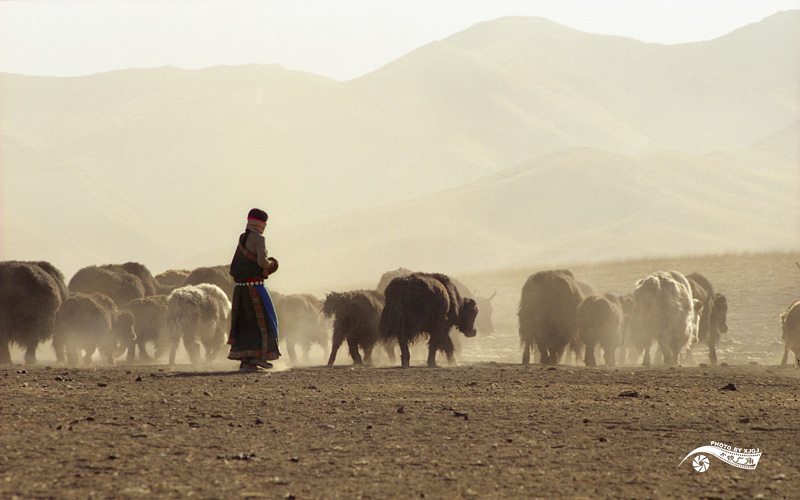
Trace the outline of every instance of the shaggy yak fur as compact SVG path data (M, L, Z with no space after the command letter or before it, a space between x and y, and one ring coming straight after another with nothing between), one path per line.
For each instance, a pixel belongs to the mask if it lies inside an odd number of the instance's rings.
M31 262L5 261L0 263L0 364L11 364L11 359L8 345L12 342L25 348L25 363L35 363L37 344L52 338L56 314L62 302L62 297L66 289L62 274L50 264L45 262Z
M676 365L683 348L690 349L697 340L698 321L702 311L702 303L694 299L689 283L681 273L674 271L655 273L638 281L634 293L634 308L630 322L630 339L637 352L644 351L643 366L650 366L650 350L652 343L656 342L663 355L664 363L668 365Z
M397 340L400 346L402 366L407 367L410 363L409 344L426 335L428 339L428 366L436 367L435 356L438 350L443 351L450 363L455 362L453 343L449 335L450 328L455 327L468 337L474 337L477 333L474 327L475 319L478 313L476 302L470 298L462 298L452 280L443 274L414 273L410 275L393 279L386 289L385 306L381 315L379 327L381 338L385 341Z
M376 291L365 290L342 292L332 292L327 295L321 311L326 318L334 318L332 345L328 366L333 366L339 348L343 342L347 340L350 355L355 365L370 364L372 352L379 339L378 327L384 305L384 296ZM387 352L393 360L393 351L387 346ZM365 358L362 359L359 349L363 350Z
M495 332L492 319L493 310L492 301L497 293L496 291L488 297L477 296L477 290L471 291L465 284L454 278L450 278L462 298L468 298L472 299L476 302L479 312L475 320L475 328L480 335L488 335ZM405 268L399 268L383 274L376 289L379 293L384 294L388 285L393 279L410 275L414 272Z
M306 362L309 358L309 351L314 343L321 346L327 357L328 351L328 331L326 323L320 312L323 302L312 295L306 294L299 294L295 295L286 295L274 300L275 309L280 327L280 340L285 343L291 363L296 363L296 347L300 346L303 350L303 357Z
M186 279L191 272L188 270L168 270L154 276L154 278L158 284L171 290L183 286Z
M585 351L584 363L588 366L596 366L595 349L598 344L602 347L606 366L614 366L616 360L615 355L616 349L620 346L622 341L620 328L623 314L621 304L616 296L608 294L604 296L592 295L585 298L579 305L577 311L577 326L578 336L584 345Z
M147 296L170 293L173 288L163 286L157 282L147 267L142 264L134 262L127 262L127 263L116 265L107 265L102 267L112 270L125 271L139 278L144 288L146 297Z
M216 285L223 290L230 300L232 300L235 283L229 271L230 266L201 267L191 271L184 281L182 286L191 285L198 285L204 283Z
M796 362L800 367L800 299L791 304L787 311L780 316L782 327L782 339L785 344L785 351L781 363L782 365L786 365L788 361L788 355L790 350L794 353Z
M102 359L105 363L113 365L116 353L135 341L132 315L127 311L119 310L113 300L100 293L89 294L73 293L62 305L58 312L54 336L58 339L58 344L66 353L66 362L71 365L79 364L80 355L82 351L84 364L89 364L94 353L98 349ZM62 357L64 353L57 352L57 356Z
M392 280L396 278L401 277L408 276L414 272L410 270L402 267L395 270L385 272L381 277L377 286L376 290L379 294L384 295L387 287Z
M151 341L154 345L154 357L160 357L166 349L166 330L168 311L168 296L161 294L132 300L128 305L128 309L133 316L136 335L135 342L131 342L127 347L127 361L134 362L137 345L139 349L139 360L148 361L152 359L146 349L146 344Z
M578 307L584 297L572 273L567 270L549 270L535 273L528 278L522 290L518 315L520 342L523 349L522 364L529 364L531 353L534 347L540 352L540 363L554 365L559 363L567 345L577 342L576 320Z
M713 286L706 277L698 273L693 273L686 276L691 288L694 299L699 300L702 304L702 311L699 319L698 330L698 340L706 343L709 349L709 361L714 365L717 361L716 346L722 334L728 332L727 319L728 306L726 297L720 293L716 293Z
M230 329L231 302L218 286L210 284L190 285L175 289L168 297L167 331L170 351L169 356L169 364L174 364L178 345L182 339L192 364L199 362L199 344L204 345L207 362L212 362L223 348Z
M125 308L131 300L146 297L146 288L139 277L117 266L89 266L81 269L73 276L69 283L69 291L87 294L95 292L101 293L109 297L121 308Z

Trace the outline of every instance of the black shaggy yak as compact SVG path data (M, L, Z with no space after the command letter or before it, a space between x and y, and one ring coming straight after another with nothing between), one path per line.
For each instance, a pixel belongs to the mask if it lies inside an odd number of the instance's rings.
M489 335L495 332L492 319L493 310L492 301L497 294L496 289L489 297L477 296L477 290L472 291L466 285L455 278L450 278L462 298L469 298L475 300L480 312L476 318L474 326L477 332L481 335ZM396 278L410 275L415 272L403 267L394 270L386 272L382 275L376 288L379 293L384 294L386 289L391 281Z
M401 352L401 365L407 367L410 363L409 343L413 343L424 335L428 336L428 366L432 367L436 366L435 357L437 350L444 351L450 364L454 362L454 347L449 335L450 328L455 327L469 338L476 335L474 324L478 311L475 301L469 298L463 298L450 278L442 274L415 273L393 279L386 289L386 301L379 325L380 335L384 341L398 340Z
M50 264L45 262L31 262L5 261L0 263L0 364L11 364L9 343L13 342L25 348L25 361L33 364L36 360L35 352L39 343L52 337L56 314L62 302L66 289L62 274Z
M328 318L334 317L332 346L328 363L328 367L334 364L337 352L342 343L346 340L348 344L348 350L355 365L370 364L372 352L379 339L378 327L384 305L384 298L382 294L371 290L358 290L340 293L332 292L327 295L321 311ZM392 359L394 353L387 347L387 352ZM363 361L359 349L363 350L364 354Z
M571 272L567 270L540 271L530 276L523 287L519 309L519 332L523 353L522 364L530 363L530 353L535 345L540 354L540 363L557 365L567 346L577 338L576 323L578 306L585 297Z

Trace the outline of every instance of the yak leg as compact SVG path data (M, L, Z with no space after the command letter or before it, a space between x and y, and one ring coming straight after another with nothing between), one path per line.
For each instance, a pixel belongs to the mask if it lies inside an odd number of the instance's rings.
M668 366L672 366L677 365L677 352L673 350L671 346L661 346L661 351L663 358L663 363Z
M330 366L334 364L338 349L344 341L344 337L338 334L338 332L334 332L331 350L327 365Z
M52 346L56 356L56 361L59 363L63 363L65 360L65 350L63 341L59 333L55 333L52 342Z
M354 365L363 365L363 361L360 354L358 342L354 341L356 340L347 339L349 353L352 359L353 359Z
M522 364L527 366L530 362L530 358L532 347L531 343L527 341L526 340L523 347L523 351Z
M127 354L126 359L127 363L134 363L135 359L136 347L136 343L134 339L133 341L131 341L127 347Z
M373 346L365 346L364 349L364 356L363 360L364 364L369 365L373 364L372 363L371 356L372 356Z
M394 363L396 360L396 358L393 345L386 343L383 347L390 361L390 362Z
M11 364L11 360L9 348L7 340L0 340L0 364Z
M286 344L287 351L291 362L292 364L296 364L297 357L296 352L296 343L291 339L287 339Z
M206 361L208 363L212 363L214 360L216 356L216 349L214 345L210 346L210 347L204 344Z
M560 348L552 352L551 353L552 365L556 365L560 364L563 356L568 347L568 345Z
M87 348L86 347L86 351L83 357L83 362L86 366L87 365L91 364L91 360L93 355L96 350L96 346L92 346Z
M586 366L595 367L597 364L595 356L595 351L596 347L595 342L588 342L585 344L585 348L584 361Z
M428 346L428 350L427 367L436 367L437 365L435 359L437 348L436 344L430 340Z
M712 342L708 344L709 350L709 360L712 364L716 364L717 362L717 356L715 343Z
M146 341L143 339L137 339L136 343L138 344L139 352L139 356L140 360L151 360L150 356L147 352L146 347L145 349Z
M644 352L642 365L648 367L651 365L650 352L651 346L649 342L644 346Z
M403 339L398 339L401 355L401 366L405 367L409 367L410 363L410 353L408 344L407 340Z
M179 345L182 337L177 337L175 338L171 338L169 342L169 362L168 360L169 365L174 365L177 351Z
M550 361L549 348L542 344L537 344L537 348L540 354L540 364L546 365L550 363L549 359Z
M617 348L611 345L606 346L608 347L603 347L604 360L606 366L615 366L616 350Z
M79 350L69 342L65 344L66 361L68 365L75 366L79 365L79 359L80 355Z
M789 353L790 350L788 345L786 345L785 348L785 350L782 358L781 365L787 365L788 361L788 357ZM6 350L7 352L7 348L6 346Z
M199 355L200 349L197 337L197 333L194 331L197 326L184 332L183 339L184 347L190 359L191 364L197 364L199 361ZM175 358L172 352L171 353L171 358ZM177 342L174 346L177 351Z
M109 365L114 365L115 363L113 352L113 347L107 346L101 346L98 350L100 354L101 361Z
M320 341L319 344L323 351L323 357L326 358L327 358L329 354L328 351L328 346L327 341Z
M451 338L448 333L444 338L441 348L444 352L450 365L457 364L454 356L455 348Z
M38 341L31 341L25 345L25 355L24 359L26 364L36 364L36 352Z

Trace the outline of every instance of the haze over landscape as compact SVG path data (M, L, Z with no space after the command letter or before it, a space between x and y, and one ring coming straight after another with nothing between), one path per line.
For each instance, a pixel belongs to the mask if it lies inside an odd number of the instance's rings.
M365 75L344 81L273 65L219 66L194 70L171 67L121 70L71 78L0 73L0 150L2 183L0 259L50 260L68 276L85 265L132 261L142 262L153 271L228 263L247 211L255 205L269 211L268 248L282 263L273 285L288 292L343 283L373 283L386 270L401 267L453 274L553 262L581 262L651 256L799 249L800 245L800 11L782 12L713 40L675 45L646 43L630 38L582 32L542 18L508 17L484 22L425 45Z

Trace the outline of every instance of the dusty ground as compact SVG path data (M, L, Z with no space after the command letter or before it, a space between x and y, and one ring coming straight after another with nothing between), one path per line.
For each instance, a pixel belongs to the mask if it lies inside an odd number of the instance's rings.
M797 498L800 478L800 370L758 365L668 368L603 368L522 366L518 364L482 363L442 368L298 368L259 374L229 372L231 365L171 368L151 366L82 369L17 365L0 369L0 499L165 498L383 499L406 498ZM713 441L763 452L756 471L737 469L712 457L709 471L696 473L689 462L677 466L688 453ZM737 390L720 390L731 383Z
M352 369L345 349L340 351L334 369L321 367L328 355L317 347L303 368L290 368L286 355L269 374L239 374L235 364L70 368L55 365L49 343L39 347L39 364L0 367L0 499L37 499L264 498L277 499L516 498L698 498L705 499L800 498L800 369L777 367L783 353L779 316L800 294L799 254L795 252L658 259L565 266L599 292L630 293L636 280L658 270L702 271L729 300L728 331L719 346L721 366L587 368L574 366L521 366L516 316L521 286L536 268L480 273L463 279L486 295L498 291L494 303L495 334L468 340L459 335L458 367L423 368L425 354L417 352L411 369L388 367ZM677 466L688 453L713 441L740 448L758 448L763 454L755 471L737 469L712 457L710 470L698 474L689 462ZM693 362L705 363L707 350L698 345ZM20 351L11 351L14 362L23 360ZM732 383L737 390L720 390Z

